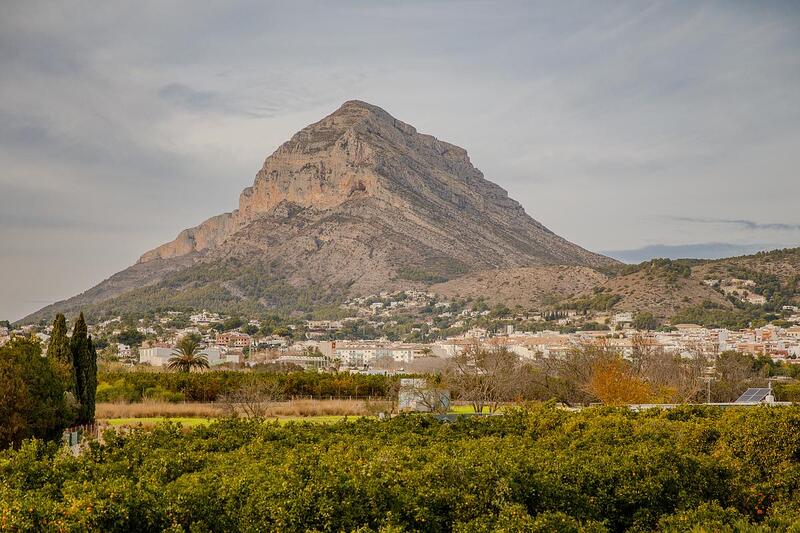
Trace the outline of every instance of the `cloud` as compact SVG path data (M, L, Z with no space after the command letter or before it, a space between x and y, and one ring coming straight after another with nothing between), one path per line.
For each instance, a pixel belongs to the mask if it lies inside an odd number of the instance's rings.
M273 117L278 110L274 108L264 108L264 106L249 108L229 102L219 93L213 91L197 90L181 83L169 83L159 89L158 94L161 99L171 104L193 112L212 112L247 116L255 118Z
M743 229L750 230L765 231L769 230L784 231L800 231L800 224L776 223L763 223L745 219L704 218L696 217L685 217L669 216L668 219L683 222L687 222L701 224L719 224L736 226Z
M753 254L759 252L782 248L780 245L768 244L703 243L672 245L655 244L633 249L604 251L603 254L626 263L635 264L657 258L682 259L718 259L728 257Z
M30 264L43 265L35 247L49 253L54 294L61 297L86 289L88 279L100 280L143 252L212 215L235 208L236 199L268 154L294 133L352 98L371 101L422 131L467 148L473 162L553 231L592 249L631 249L643 243L676 242L675 222L651 214L699 215L731 222L695 223L679 238L695 242L787 241L794 224L764 225L779 213L794 213L799 195L800 139L800 9L795 2L758 5L724 2L699 3L506 2L500 10L492 2L256 2L245 0L215 3L145 1L137 4L66 2L0 2L0 214L0 250L25 243L17 258L0 260L0 276L18 281L21 292L43 290ZM11 297L0 286L0 315L20 315ZM107 262L83 261L80 254L108 256Z

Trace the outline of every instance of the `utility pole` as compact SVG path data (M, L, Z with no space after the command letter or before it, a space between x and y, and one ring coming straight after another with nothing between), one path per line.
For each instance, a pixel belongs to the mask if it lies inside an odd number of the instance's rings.
M702 379L706 384L706 403L709 404L711 403L711 382L715 380L714 373L715 375L715 369L712 365L712 367L706 367L704 371Z

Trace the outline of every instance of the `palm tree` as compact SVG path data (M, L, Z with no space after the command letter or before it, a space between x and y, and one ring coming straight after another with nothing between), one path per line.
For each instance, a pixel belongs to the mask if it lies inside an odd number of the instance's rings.
M174 350L172 356L168 361L168 368L184 372L189 372L194 368L209 368L209 363L206 355L200 353L201 349L199 342L195 339L187 336L180 340Z

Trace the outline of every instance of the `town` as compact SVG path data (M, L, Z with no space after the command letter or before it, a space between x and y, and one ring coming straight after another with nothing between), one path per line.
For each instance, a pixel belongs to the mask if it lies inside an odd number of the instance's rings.
M431 292L407 290L346 300L332 314L342 315L336 319L268 317L250 319L224 315L206 310L195 312L169 311L134 320L116 317L89 325L102 361L141 366L165 367L179 341L192 335L201 343L210 367L236 369L266 365L275 370L346 371L364 373L427 373L437 371L447 359L476 344L507 348L522 359L559 358L576 347L601 342L628 357L638 342L661 350L665 353L684 358L733 351L771 359L777 363L800 364L800 308L785 305L779 320L740 330L732 330L679 323L656 327L644 313L573 310L530 312L499 306L490 307L483 301L446 301ZM13 328L7 323L0 327L0 346L14 335L36 335L46 346L51 325L29 325Z

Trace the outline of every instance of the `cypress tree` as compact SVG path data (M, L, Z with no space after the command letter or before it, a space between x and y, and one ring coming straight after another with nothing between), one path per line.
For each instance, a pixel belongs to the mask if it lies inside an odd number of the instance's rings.
M70 349L75 375L75 388L76 398L80 405L77 419L77 423L82 424L92 423L94 418L94 405L97 382L97 374L96 352L88 334L88 330L83 313L81 313L75 323L70 341Z
M88 372L85 391L86 401L86 409L85 411L88 422L92 423L95 418L97 379L97 351L90 335L88 338Z
M63 363L72 364L72 361L69 340L67 336L67 326L65 316L60 313L56 315L54 322L51 335L49 341L47 351L47 356Z
M51 336L49 340L47 351L47 356L53 363L54 368L56 368L62 382L65 390L69 397L74 399L75 383L75 370L73 364L69 338L67 336L67 325L66 320L63 314L58 313L54 321Z

